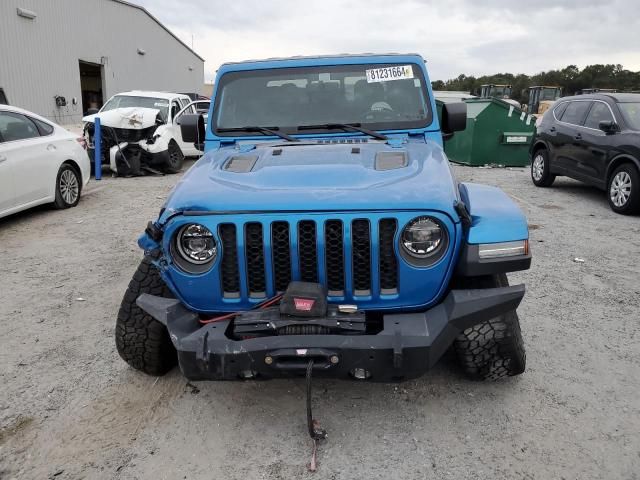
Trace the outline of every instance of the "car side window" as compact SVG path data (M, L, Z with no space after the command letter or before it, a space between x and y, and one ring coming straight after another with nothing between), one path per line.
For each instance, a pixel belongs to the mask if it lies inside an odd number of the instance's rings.
M4 140L6 142L22 140L39 137L40 133L37 128L35 123L26 116L12 112L0 112L0 134Z
M608 106L602 102L594 102L594 103L586 118L584 126L590 128L599 129L599 123L602 121L614 121Z
M36 125L38 129L41 136L45 136L50 135L54 132L54 127L51 125L47 123L37 119L29 117Z
M587 101L571 101L567 106L561 118L561 121L567 123L575 125L581 125L590 106L591 106L591 102Z
M554 114L557 120L561 120L563 114L567 107L569 103L570 102L564 102L554 108Z
M180 105L177 101L173 100L171 104L171 119L174 120L177 114L181 109Z

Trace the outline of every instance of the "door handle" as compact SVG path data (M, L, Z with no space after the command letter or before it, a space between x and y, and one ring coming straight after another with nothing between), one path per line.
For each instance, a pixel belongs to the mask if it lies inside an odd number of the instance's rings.
M0 163L1 163L7 160L7 157L3 155L0 155Z
M46 147L48 151L55 151L57 149L55 145L51 144L48 144L50 145L46 145L48 146Z
M556 132L556 128L554 127L552 127L548 130L552 133Z
M574 138L577 140L581 140L582 139L582 135L579 133L577 134L576 134Z

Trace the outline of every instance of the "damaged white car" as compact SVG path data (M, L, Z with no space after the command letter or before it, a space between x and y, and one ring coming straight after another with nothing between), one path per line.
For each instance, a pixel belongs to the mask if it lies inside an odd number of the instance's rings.
M110 98L98 112L84 117L84 136L90 148L94 146L95 118L99 116L101 125L101 165L108 165L113 173L120 176L136 176L151 173L176 173L180 171L185 157L201 155L193 143L183 142L179 124L180 117L184 114L192 114L209 108L209 100L192 101L187 95L162 92L140 91L132 91L118 94Z

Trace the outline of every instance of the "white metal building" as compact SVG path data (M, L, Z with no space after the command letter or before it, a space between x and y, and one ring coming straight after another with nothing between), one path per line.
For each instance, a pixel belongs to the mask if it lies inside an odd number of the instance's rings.
M0 0L0 102L5 98L8 103L30 110L61 124L77 123L89 108L98 107L115 93L134 89L182 92L201 92L204 75L204 60L163 25L144 8L122 0Z

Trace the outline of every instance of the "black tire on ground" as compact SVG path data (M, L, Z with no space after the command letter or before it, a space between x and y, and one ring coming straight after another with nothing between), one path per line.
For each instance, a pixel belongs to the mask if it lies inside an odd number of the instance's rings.
M531 177L534 184L539 187L549 187L554 183L556 176L551 173L549 163L549 152L545 148L541 148L533 152L531 166Z
M611 174L607 184L607 199L612 210L617 213L626 215L640 213L640 173L634 164L630 163L625 163L621 165Z
M518 317L514 310L503 315L484 322L464 330L454 341L454 347L460 364L467 375L474 380L493 380L508 376L518 375L524 372L526 364L526 355ZM508 280L504 273L496 276L476 277L464 281L466 288L490 288L508 286Z
M56 177L55 195L54 206L58 209L64 209L74 207L79 203L82 185L81 177L77 169L69 164L63 164L60 168Z
M180 148L177 143L173 140L171 140L168 145L168 158L167 163L163 166L162 170L166 173L173 174L180 172L183 166L184 160L184 156Z
M115 330L115 337L118 353L130 366L147 374L155 376L161 376L168 372L177 362L176 352L165 326L144 312L135 302L139 295L143 293L172 298L172 294L162 279L157 269L148 259L144 258L130 281L119 310Z

